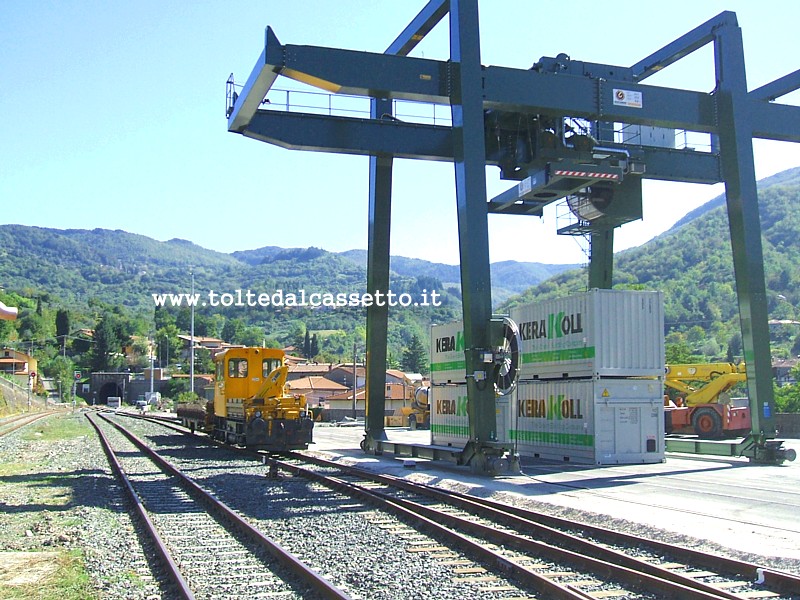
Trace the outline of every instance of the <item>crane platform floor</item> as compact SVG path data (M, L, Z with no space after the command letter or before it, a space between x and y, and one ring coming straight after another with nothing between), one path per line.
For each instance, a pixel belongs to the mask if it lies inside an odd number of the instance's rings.
M649 533L666 541L685 536L688 544L694 539L707 541L738 552L790 560L800 570L800 459L780 465L761 465L750 463L747 459L668 453L663 463L595 466L522 458L521 474L492 477L473 475L468 468L443 461L404 458L393 455L374 456L365 454L359 446L365 432L362 425L346 427L316 426L314 432L314 443L308 450L345 463L484 497L490 496L505 502L531 502L570 516L585 515L592 524L612 523L653 530ZM430 431L409 431L405 428L386 428L388 441L405 444L430 445ZM783 445L800 453L800 439L788 439Z

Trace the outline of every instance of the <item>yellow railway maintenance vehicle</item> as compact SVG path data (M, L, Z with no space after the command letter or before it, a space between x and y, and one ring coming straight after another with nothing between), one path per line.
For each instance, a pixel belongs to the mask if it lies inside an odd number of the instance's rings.
M289 394L285 386L288 371L282 350L250 347L227 349L214 357L216 372L213 401L209 400L205 406L194 404L182 404L177 407L177 415L185 426L207 432L213 438L226 443L275 452L306 449L312 440L313 421L307 409L305 397Z

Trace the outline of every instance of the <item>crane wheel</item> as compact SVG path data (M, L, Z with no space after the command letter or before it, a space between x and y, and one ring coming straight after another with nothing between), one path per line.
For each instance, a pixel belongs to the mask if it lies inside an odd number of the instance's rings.
M718 412L712 408L708 407L698 408L694 413L692 417L692 425L695 432L699 437L709 439L717 439L722 437L723 430L722 419Z

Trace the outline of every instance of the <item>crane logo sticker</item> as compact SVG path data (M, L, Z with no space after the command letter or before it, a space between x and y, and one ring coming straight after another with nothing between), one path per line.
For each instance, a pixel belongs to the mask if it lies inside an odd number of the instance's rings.
M463 332L459 331L456 335L443 337L435 339L435 349L436 353L459 351L464 351L464 345Z
M640 109L643 108L642 92L619 89L614 88L613 91L613 104L616 106L621 106Z
M581 411L581 402L579 399L569 398L564 394L560 394L556 396L551 394L548 399L542 398L519 400L518 417L524 417L551 420L583 419L584 417Z
M440 415L444 415L467 416L467 402L468 398L465 396L458 396L456 400L448 399L436 399L436 412Z
M521 337L523 341L532 340L536 340L544 338L550 339L559 338L574 334L583 333L582 320L582 315L580 312L572 314L567 314L563 312L549 314L547 319L530 321L518 324Z

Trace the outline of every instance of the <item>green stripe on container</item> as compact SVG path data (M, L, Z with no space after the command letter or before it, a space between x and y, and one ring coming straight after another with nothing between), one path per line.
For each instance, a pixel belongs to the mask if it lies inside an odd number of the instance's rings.
M464 370L466 367L465 360L458 360L458 361L431 363L431 372L441 371L458 370L456 369Z
M509 430L510 440L521 442L556 444L574 446L590 447L594 445L594 436L583 434L576 434L552 432L532 431L513 429Z
M467 426L436 424L431 424L431 430L433 433L437 433L445 435L464 436L469 437L469 427Z
M522 356L522 363L534 363L557 362L591 359L595 357L595 347L582 347L578 348L525 353Z

